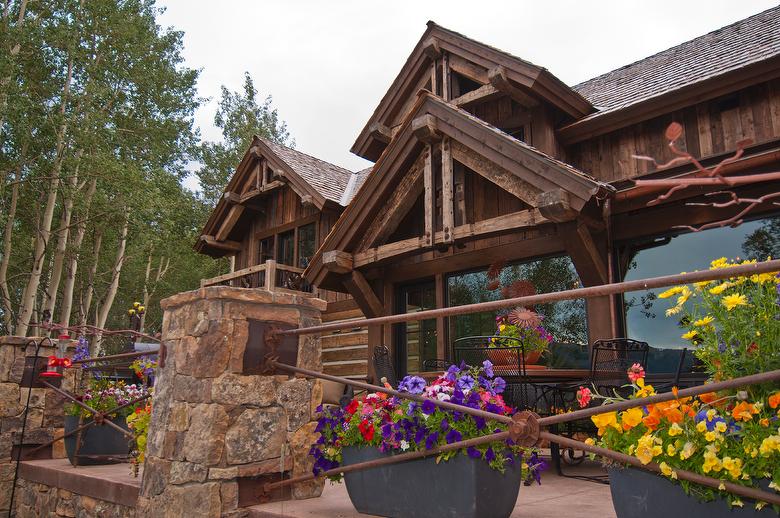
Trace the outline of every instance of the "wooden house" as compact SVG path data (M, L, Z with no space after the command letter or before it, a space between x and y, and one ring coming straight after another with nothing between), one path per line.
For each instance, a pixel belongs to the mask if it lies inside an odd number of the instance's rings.
M226 285L241 287L309 293L328 301L328 312L323 318L327 321L338 321L363 317L360 311L349 295L312 286L301 275L314 254L365 178L368 171L353 172L265 139L255 137L204 227L196 247L196 251L215 257L231 257L231 272L201 282L201 286ZM327 372L341 374L356 372L365 377L367 338L366 329L357 329L323 339L332 351L322 357Z
M780 7L764 12L570 88L544 68L431 23L351 148L356 154L377 162L307 268L305 278L321 288L349 293L367 316L380 316L489 300L512 294L512 287L546 292L708 267L709 260L722 256L758 256L778 247L780 228L776 203L758 203L742 227L689 232L683 227L717 222L745 208L690 205L725 200L704 195L716 189L687 188L656 204L647 205L662 192L634 186L632 179L684 177L697 174L690 164L659 170L653 162L634 159L634 155L652 155L660 164L674 158L663 133L671 122L680 122L683 133L680 146L709 166L733 155L742 139L751 139L743 154L726 166L727 175L780 169ZM672 318L667 320L654 292L639 292L613 297L558 303L539 308L556 340L589 343L601 338L624 336L643 339L659 350L684 346ZM468 335L493 334L495 314L452 317L369 329L369 350L379 343L391 347L399 374L425 370L436 359L453 359L453 340ZM756 184L740 191L751 197L780 190L777 184ZM506 264L500 274L488 271L497 261Z

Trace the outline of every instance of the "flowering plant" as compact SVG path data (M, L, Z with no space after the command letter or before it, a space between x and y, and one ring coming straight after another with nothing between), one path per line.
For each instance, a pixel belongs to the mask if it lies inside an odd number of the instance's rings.
M130 369L134 371L139 378L143 379L145 384L147 384L149 376L152 375L157 367L158 363L152 356L142 356L135 359L130 365Z
M757 486L760 479L768 479L770 488L780 492L780 391L776 390L759 399L750 398L747 391L739 391L733 394L712 392L693 398L678 398L670 401L631 408L622 412L608 411L609 405L605 405L605 412L591 418L598 429L598 440L590 438L586 442L637 457L644 465L653 461L659 464L662 474L672 480L677 480L677 470L684 470L747 486ZM644 370L638 363L628 370L633 395L629 399L645 397L655 394L653 387L645 382ZM725 486L715 490L681 481L683 489L705 500L711 500L720 492L734 506L744 506L740 498L724 491ZM617 400L619 396L607 397L582 387L577 395L581 406L586 406L594 398L602 398L607 403ZM756 508L761 509L765 504L758 501Z
M97 379L93 378L84 394L79 399L99 412L107 412L117 407L130 402L149 393L149 389L141 385L132 384L128 385L121 381L115 381L104 378ZM64 406L65 415L78 416L80 415L89 419L93 414L75 403L70 403ZM134 412L137 407L145 405L143 401L124 408L115 413L111 413L111 417L119 416L124 417Z
M692 287L685 285L673 287L659 294L659 298L666 299L676 297L672 306L665 311L667 316L678 318L680 325L685 331L681 338L691 341L696 347L695 353L715 380L730 379L760 372L780 369L780 277L772 272L743 277L694 283ZM730 262L724 257L711 262L710 270L751 263L756 261ZM756 387L749 389L754 396L759 396L756 390L764 390L768 388Z
M524 347L525 352L545 352L553 340L552 336L541 324L542 316L530 310L523 308L516 308L505 315L496 316L496 323L497 329L494 338L486 345L490 348L507 346L505 342L498 337L506 337L518 340Z
M145 453L149 426L151 414L151 404L148 403L144 406L139 406L130 414L126 418L126 422L130 430L134 433L135 439L135 446L131 452L132 458L131 462L133 475L138 477L139 468L143 463L145 459Z
M447 444L507 430L506 425L469 414L443 409L431 401L435 399L503 415L512 415L513 409L506 404L501 394L507 384L501 377L494 377L492 364L487 359L481 367L469 367L463 363L459 366L452 365L445 373L429 384L419 376L407 376L399 383L398 390L428 398L422 403L380 393L370 393L353 399L346 408L318 408L321 413L316 430L321 435L310 451L315 460L313 471L317 474L338 467L342 460L342 448L349 446L375 447L386 453L428 450ZM508 464L521 463L522 475L529 484L531 480L540 481L540 473L545 467L536 450L523 448L508 440L504 442L494 442L439 454L437 461L447 460L461 453L476 459L484 459L492 468L503 472Z

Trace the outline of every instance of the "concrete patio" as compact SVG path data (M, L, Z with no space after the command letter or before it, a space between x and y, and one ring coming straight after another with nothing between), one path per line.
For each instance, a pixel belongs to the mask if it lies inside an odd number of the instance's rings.
M543 474L541 486L522 487L512 517L533 518L587 517L600 518L612 518L616 516L613 508L608 485L580 479L558 476L551 469ZM350 501L344 484L326 483L322 496L314 499L271 503L253 507L250 515L254 518L272 518L291 517L298 518L321 517L348 518L370 516L356 512ZM603 473L597 462L587 462L582 465L574 467L564 465L564 472L573 475L594 475Z

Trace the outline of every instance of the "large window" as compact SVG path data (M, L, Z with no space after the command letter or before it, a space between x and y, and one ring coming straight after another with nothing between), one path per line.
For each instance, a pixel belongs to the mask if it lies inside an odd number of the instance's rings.
M447 281L447 301L449 306L454 306L503 299L501 288L512 285L518 281L528 281L538 294L571 289L579 286L579 278L569 257L552 257L524 263L518 263L505 266L500 275L500 288L491 290L487 269L478 271L448 276ZM558 342L587 343L587 318L584 299L580 299L538 305L534 309L544 317L543 324ZM492 335L495 331L495 312L486 312L477 314L463 315L449 318L449 343L461 337L480 335Z
M312 257L316 251L315 240L316 242L316 227L315 223L311 223L298 228L297 241L298 254L297 267L306 269Z
M396 368L401 376L411 372L421 372L425 370L424 365L425 360L437 358L437 346L436 323L435 318L421 321L412 321L395 325L394 333L396 340ZM396 313L407 314L435 308L435 286L433 282L425 282L401 287L397 291L396 302Z
M294 231L289 231L278 235L277 262L287 265L294 266Z
M710 261L720 257L764 260L769 256L780 257L780 216L747 222L736 228L720 228L674 236L661 237L635 249L628 248L626 280L632 280L708 269ZM624 298L626 332L629 337L647 342L655 348L678 348L690 345L681 336L681 332L674 318L667 318L664 311L670 306L666 300L658 300L656 295L664 289L625 293Z

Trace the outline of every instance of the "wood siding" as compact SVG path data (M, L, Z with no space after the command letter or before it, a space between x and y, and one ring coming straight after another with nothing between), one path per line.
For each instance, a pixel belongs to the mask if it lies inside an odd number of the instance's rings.
M366 379L368 366L368 329L364 327L356 327L352 329L347 329L326 334L321 336L323 371L327 374L362 379ZM326 311L322 316L323 323L330 323L345 322L364 318L363 314L352 299L330 302Z
M661 164L674 157L665 142L664 131L671 122L677 122L683 125L684 131L681 148L698 158L706 158L733 151L740 140L751 139L756 145L780 138L780 79L775 79L708 101L704 102L570 146L566 151L568 163L600 180L610 182L632 178L653 172L655 168L651 162L635 160L631 155L643 155L653 157Z

